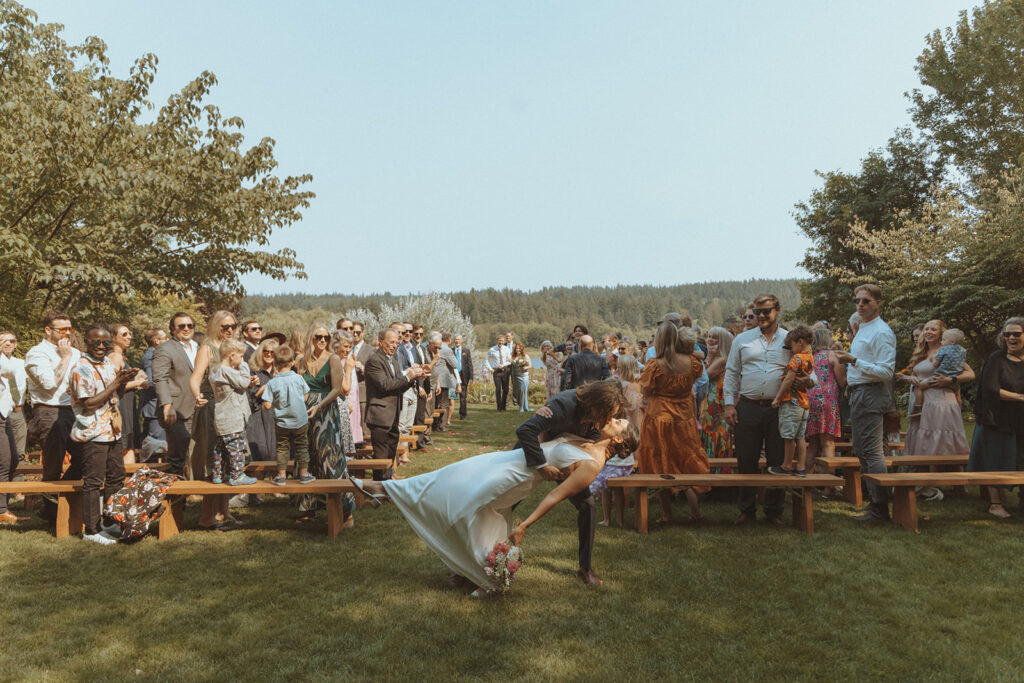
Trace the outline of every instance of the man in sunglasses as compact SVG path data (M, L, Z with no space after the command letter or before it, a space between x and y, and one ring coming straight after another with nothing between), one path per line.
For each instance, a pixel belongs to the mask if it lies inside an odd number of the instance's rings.
M779 325L780 303L774 294L764 294L755 299L752 310L758 325L735 336L727 361L724 380L724 419L733 426L736 457L740 473L754 474L759 472L759 460L763 448L768 467L782 467L785 445L780 435L778 409L772 403L784 378L791 354L783 345L788 331ZM783 525L785 489L771 488L765 491L764 512L768 521L777 526ZM734 523L745 524L756 521L756 489L740 487L738 501L740 514ZM816 384L812 378L798 378L793 386L806 388Z
M196 402L189 384L199 347L194 338L195 322L188 313L177 313L170 319L170 333L172 338L154 349L152 362L153 382L158 404L158 418L166 433L168 450L167 457L170 464L170 473L183 475L191 439L192 421L195 412Z
M359 321L349 321L352 326L351 330L354 341L352 352L357 361L356 368L359 387L360 412L364 437L370 433L366 421L366 396L365 369L367 363L375 350L373 346L365 341L365 325Z
M860 320L849 352L837 351L836 355L841 363L847 366L847 382L851 413L853 449L861 464L862 471L868 473L885 473L887 469L884 457L884 415L893 408L894 398L891 383L894 376L896 357L896 338L890 327L880 318L881 289L875 284L862 284L854 290L854 300ZM890 518L888 489L868 482L867 488L871 502L866 510L855 519L866 522L885 521Z
M61 311L50 311L43 317L44 339L26 353L25 362L28 393L33 405L33 416L28 426L29 434L37 441L42 451L43 481L56 481L62 477L65 452L73 449L70 439L74 416L69 386L71 370L78 363L81 353L71 345L71 337L74 331L70 317ZM44 499L44 507L41 513L49 522L51 531L55 530L56 518L56 503Z
M242 338L247 348L242 356L247 363L263 338L263 329L260 323L254 320L246 320L242 326Z

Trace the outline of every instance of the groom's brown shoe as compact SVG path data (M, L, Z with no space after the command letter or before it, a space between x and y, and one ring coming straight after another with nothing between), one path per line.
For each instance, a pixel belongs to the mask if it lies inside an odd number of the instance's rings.
M462 588L465 584L467 580L466 577L459 575L455 573L450 573L448 580L448 584L450 588L457 589Z
M579 569L577 574L585 584L597 586L603 585L603 582L592 569L588 570Z

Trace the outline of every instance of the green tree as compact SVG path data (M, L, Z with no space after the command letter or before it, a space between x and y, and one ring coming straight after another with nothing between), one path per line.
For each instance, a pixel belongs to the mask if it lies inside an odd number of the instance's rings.
M1024 57L1024 3L1020 0L997 0L960 14L957 23L943 32L936 30L926 38L926 48L918 58L916 68L924 89L916 89L909 95L913 105L912 112L915 123L959 169L971 177L982 175L992 178L1001 178L1003 173L1018 165L1024 152Z
M153 105L146 99L156 72L157 58L150 53L138 59L125 79L111 74L103 41L92 36L79 45L68 45L60 36L62 25L39 23L35 13L10 0L0 0L0 196L0 309L16 329L34 328L42 310L54 307L74 312L79 320L123 318L140 306L169 293L220 305L243 294L239 276L254 271L279 279L305 275L292 250L264 251L248 245L266 245L272 231L300 219L313 194L299 189L311 176L280 178L274 174L273 140L267 138L244 150L241 118L224 118L216 107L203 101L217 80L206 71L150 115Z
M864 278L874 271L874 258L871 252L848 248L844 240L850 235L850 226L856 222L869 232L882 234L891 230L897 213L910 218L919 216L932 188L943 176L942 159L930 154L927 142L913 139L910 130L901 129L891 138L884 150L874 150L862 161L860 171L854 174L840 172L816 173L824 182L807 201L796 204L794 215L797 225L812 243L799 265L812 275L811 280L800 283L801 304L794 314L806 320L844 320L851 311L849 286L833 274L838 268L856 278Z

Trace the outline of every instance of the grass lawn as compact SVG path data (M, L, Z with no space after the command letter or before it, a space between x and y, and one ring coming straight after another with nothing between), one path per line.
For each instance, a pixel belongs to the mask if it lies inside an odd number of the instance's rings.
M653 526L647 537L619 529L598 528L594 565L606 585L589 589L574 577L576 549L575 512L567 502L530 530L524 547L527 563L510 596L478 601L446 589L446 568L422 545L393 506L357 511L356 527L330 541L323 521L313 528L296 528L283 500L240 512L250 526L227 533L190 531L162 543L151 538L134 545L104 548L75 539L52 539L35 519L22 530L0 530L0 609L6 616L0 667L7 679L275 680L286 679L568 679L572 680L723 679L1020 679L1024 660L1014 595L1023 575L1014 558L1024 554L1023 516L1002 522L988 516L975 488L967 495L950 494L940 503L920 503L923 531L919 537L891 525L865 527L851 521L852 507L836 500L816 503L816 534L759 525L734 529L735 505L707 502L705 525ZM399 472L405 476L510 445L521 414L472 405L470 416ZM549 488L545 485L520 508L527 511ZM188 508L185 525L194 525L199 509Z

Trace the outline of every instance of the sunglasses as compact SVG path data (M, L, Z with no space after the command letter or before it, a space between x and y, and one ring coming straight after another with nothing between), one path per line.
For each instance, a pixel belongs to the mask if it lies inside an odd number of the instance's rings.
M220 326L222 331L232 331L236 329L237 328L237 324L223 324Z
M744 314L741 319L747 320L751 320L756 318L756 314Z
M1024 333L1024 332L1003 331L1002 336L1007 339L1014 338L1020 338Z
M258 331L262 331L263 328L260 326L250 326L250 327L246 329L251 332Z
M176 324L176 328L180 330L189 329L194 329L196 324L192 323L183 323L181 324Z
M768 316L776 308L771 307L769 308L758 308L752 309L755 316Z
M64 328L50 328L59 334L66 335L71 335L74 331L73 327L68 327Z
M330 339L330 335L322 335L316 334L318 335L314 335L314 338L319 341L327 341Z
M102 346L106 348L110 348L113 344L111 340L105 340L89 339L85 342L90 346Z
M265 349L261 352L263 356L272 356L274 355L274 351L269 349Z
M855 298L852 303L866 305L873 302L875 300L868 298Z

